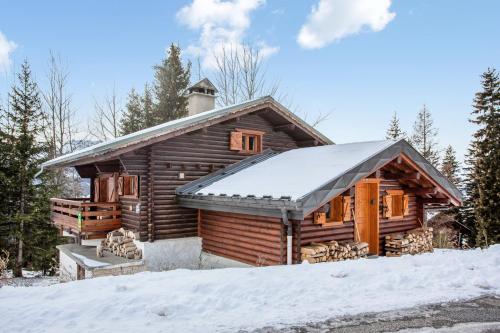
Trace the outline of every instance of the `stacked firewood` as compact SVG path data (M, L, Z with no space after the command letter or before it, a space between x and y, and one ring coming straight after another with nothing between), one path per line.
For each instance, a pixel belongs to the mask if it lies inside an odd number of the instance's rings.
M329 241L331 242L319 243L312 243L309 245L301 247L301 261L306 261L310 263L328 262L362 258L367 256L368 252L368 243L350 242L345 242Z
M426 252L433 252L433 228L417 228L404 233L396 233L385 236L385 246L386 256L400 256L406 254L416 254Z
M135 233L129 230L125 230L123 227L119 229L108 233L106 239L102 241L100 245L97 249L97 255L102 257L104 251L108 251L112 253L117 256L123 257L129 259L142 259L142 251L138 248L134 242L135 238Z

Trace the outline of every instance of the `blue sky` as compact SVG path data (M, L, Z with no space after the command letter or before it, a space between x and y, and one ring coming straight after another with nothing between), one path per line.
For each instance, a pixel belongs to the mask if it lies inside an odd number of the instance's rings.
M127 91L132 87L140 89L153 78L152 66L164 56L165 48L173 41L186 50L185 56L194 59L197 51L205 63L204 72L210 79L209 48L220 42L248 42L270 53L266 60L267 78L281 81L281 91L292 97L295 106L312 117L319 112L332 112L331 117L318 128L337 143L383 138L393 112L397 111L404 129L410 132L417 112L425 102L434 117L441 147L452 143L461 159L466 150L473 128L468 119L474 94L479 88L479 75L489 67L500 69L500 1L444 1L333 0L296 1L274 0L237 0L228 3L215 0L177 1L0 1L0 100L4 102L15 71L24 58L28 59L42 88L45 84L45 76L49 50L59 53L70 70L70 89L84 132L87 120L94 112L94 98L100 99L114 87L124 105ZM362 10L350 8L356 2L374 7Z

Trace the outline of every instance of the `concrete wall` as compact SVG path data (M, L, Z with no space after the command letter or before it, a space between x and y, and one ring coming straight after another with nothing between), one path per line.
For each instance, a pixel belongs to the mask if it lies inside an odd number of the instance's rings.
M77 272L78 266L76 262L71 258L67 255L65 254L61 251L59 251L59 272L60 280L63 282L72 281L77 280Z
M245 268L252 267L251 265L241 262L227 258L208 253L202 252L201 256L200 267L202 269L207 269L230 268Z
M148 270L155 271L169 270L178 268L195 269L200 269L201 251L201 238L197 237L187 237L189 238L184 238L160 240L153 242L145 242L135 241L135 243L142 251L144 260Z

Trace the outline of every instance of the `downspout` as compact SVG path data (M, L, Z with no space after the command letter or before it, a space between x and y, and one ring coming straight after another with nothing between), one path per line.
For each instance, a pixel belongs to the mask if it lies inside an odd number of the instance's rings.
M288 217L288 213L286 209L282 207L281 211L283 224L288 227L287 228L287 252L286 250L287 256L287 265L291 265L292 263L292 253L293 233L292 224L289 220Z
M44 169L43 164L41 167L40 165L40 170L35 174L34 178L37 178L38 177L43 173Z

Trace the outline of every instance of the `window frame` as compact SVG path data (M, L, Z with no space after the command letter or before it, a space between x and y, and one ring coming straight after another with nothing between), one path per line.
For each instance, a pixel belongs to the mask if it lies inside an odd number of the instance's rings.
M137 175L121 174L118 180L118 189L119 187L118 193L119 197L126 198L138 198L139 196L139 176ZM128 193L125 191L128 186Z
M252 155L261 153L263 150L263 137L266 132L255 130L238 128L235 128L235 130L231 132L232 136L234 132L240 133L241 137L241 146L234 147L230 143L230 150L236 150L240 153L245 154L252 154ZM251 139L253 142L253 146L254 147L250 148L250 143Z
M389 217L386 217L390 220L398 220L403 219L406 214L405 209L405 197L407 197L404 192L404 190L386 190L387 193L390 198L391 202L391 213ZM395 208L397 208L398 209L397 214Z
M323 227L337 226L342 225L346 222L352 220L352 217L350 213L351 205L351 195L339 195L333 198L328 202L329 206L328 212L314 212L314 223L322 226ZM334 214L332 214L334 209L338 211ZM340 211L337 210L340 209Z

